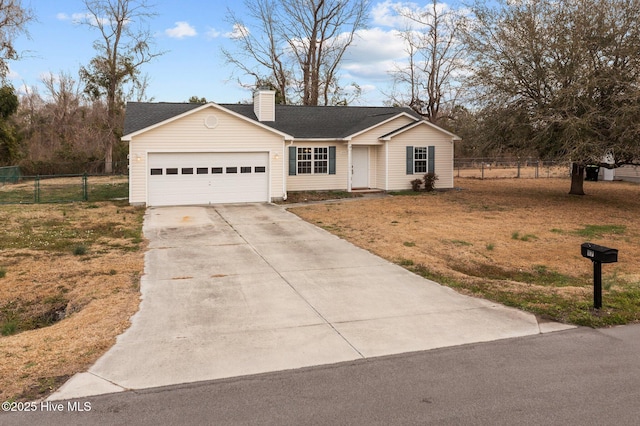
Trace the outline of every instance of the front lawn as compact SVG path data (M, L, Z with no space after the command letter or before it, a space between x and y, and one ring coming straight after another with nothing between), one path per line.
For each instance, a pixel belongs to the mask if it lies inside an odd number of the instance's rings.
M143 208L130 207L126 201L114 202L19 205L0 205L0 217L3 227L0 243L0 359L0 400L33 400L48 395L73 374L84 371L114 344L116 336L128 327L130 317L137 311L139 303L139 280L143 270L144 243L142 235Z
M640 185L621 182L585 182L586 196L568 196L569 183L568 179L508 179L482 180L461 178L455 181L456 190L397 196L355 202L297 207L290 210L306 220L412 271L464 293L482 297L531 312L548 319L588 326L602 326L640 321L640 259L637 255L640 243ZM586 241L619 249L618 263L603 265L603 309L593 310L592 284L593 270L591 262L581 256L580 245Z

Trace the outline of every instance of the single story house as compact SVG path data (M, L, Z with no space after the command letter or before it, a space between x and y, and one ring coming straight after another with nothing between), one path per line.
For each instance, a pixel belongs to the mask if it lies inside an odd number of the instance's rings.
M438 175L437 188L453 188L453 144L459 137L422 119L409 109L392 107L322 107L275 105L275 91L260 90L255 93L253 104L127 103L123 140L129 143L130 204L153 206L253 202L267 202L286 199L288 191L380 189L384 191L410 189L412 181L431 171Z

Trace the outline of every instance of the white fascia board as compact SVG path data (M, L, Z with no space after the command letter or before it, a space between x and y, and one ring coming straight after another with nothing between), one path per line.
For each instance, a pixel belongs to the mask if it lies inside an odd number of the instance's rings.
M273 133L280 135L286 140L290 140L294 137L287 134L237 113L221 106L213 102L208 103L203 105L155 124L132 133L125 135L120 139L123 141L131 141L132 138L146 132L157 128L169 123L211 107L219 110L245 121L246 122L260 127Z
M293 138L291 141L294 143L299 142L297 143L304 142L348 142L351 140L351 136L347 138Z
M422 120L400 128L380 138L380 140L389 141L395 136L423 124L428 126L439 132L443 133L452 138L452 141L458 141L462 140L462 138L434 124L425 120Z
M398 118L403 116L411 119L416 121L420 121L417 118L405 112L402 112L398 114L393 116L388 119L378 123L368 128L353 134L349 136L349 140L362 134L370 131L375 128L385 124Z

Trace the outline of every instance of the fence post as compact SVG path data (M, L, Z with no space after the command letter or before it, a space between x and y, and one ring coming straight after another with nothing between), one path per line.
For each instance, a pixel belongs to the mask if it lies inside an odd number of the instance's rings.
M536 180L539 176L539 160L537 160L536 162L535 175Z
M517 178L520 178L521 177L520 168L521 170L520 162L518 159L517 166Z
M481 180L484 180L484 161L482 161L481 164Z
M39 175L37 175L34 182L34 202L36 203L40 203L40 179Z
M86 173L84 173L82 178L83 194L83 201L88 201L88 181L87 183L88 177Z

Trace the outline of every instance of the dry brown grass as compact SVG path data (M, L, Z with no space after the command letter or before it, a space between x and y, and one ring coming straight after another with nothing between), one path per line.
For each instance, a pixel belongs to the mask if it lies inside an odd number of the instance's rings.
M603 266L609 296L617 291L637 290L640 279L640 260L637 255L640 235L640 185L620 182L585 182L586 196L568 196L569 179L506 179L484 180L458 178L455 183L457 190L331 204L306 206L292 209L294 213L380 256L453 286L466 293L477 294L563 321L594 324L581 318L594 312L568 312L556 305L571 304L574 310L584 309L591 302L592 263L580 255L580 244L587 241L619 249L619 263ZM585 234L587 225L615 225L599 235ZM617 318L620 312L608 312L616 317L605 322L623 322L640 320L640 313L633 312L624 319ZM518 303L518 294L527 299L525 304Z
M47 395L72 374L85 370L101 356L115 341L116 336L126 329L139 304L139 278L143 270L144 243L141 237L142 209L130 207L121 203L79 203L56 205L0 206L0 217L4 224L0 266L6 273L0 280L0 320L12 314L20 325L28 325L31 319L56 314L65 318L49 326L0 337L0 399L33 399ZM82 252L77 252L76 247L84 247Z

